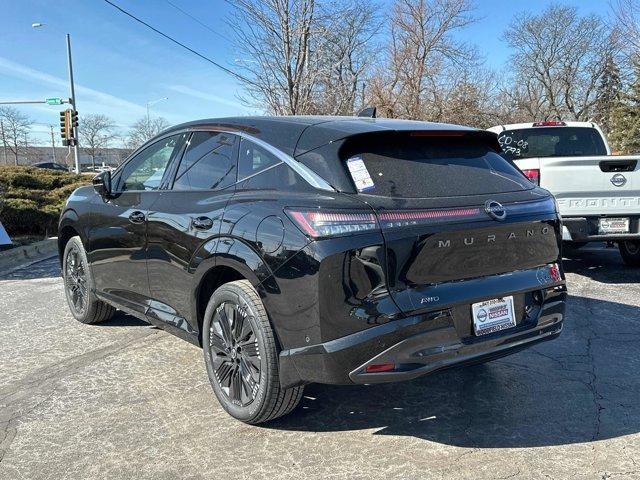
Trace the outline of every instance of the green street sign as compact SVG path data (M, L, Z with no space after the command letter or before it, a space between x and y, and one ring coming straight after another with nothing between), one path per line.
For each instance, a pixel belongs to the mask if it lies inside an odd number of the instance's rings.
M61 98L54 97L52 98L46 98L45 101L48 105L62 105L62 103L63 103Z

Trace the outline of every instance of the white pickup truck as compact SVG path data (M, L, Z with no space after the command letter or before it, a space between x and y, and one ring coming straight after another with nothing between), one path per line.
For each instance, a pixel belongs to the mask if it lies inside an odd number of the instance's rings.
M550 191L556 198L563 221L563 239L578 247L592 241L617 241L623 260L629 265L640 266L640 155L626 156L613 156L603 133L596 124L589 122L574 122L546 121L495 126L489 129L497 135L505 156L513 161L531 181Z

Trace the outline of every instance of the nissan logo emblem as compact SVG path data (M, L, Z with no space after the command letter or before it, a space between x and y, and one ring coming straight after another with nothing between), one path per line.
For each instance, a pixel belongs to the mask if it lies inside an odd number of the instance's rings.
M485 212L491 217L496 220L502 221L506 218L507 214L506 210L503 205L496 201L492 200L488 200L485 204Z
M625 185L627 181L626 177L623 175L618 173L613 176L610 180L611 183L616 187L621 187Z

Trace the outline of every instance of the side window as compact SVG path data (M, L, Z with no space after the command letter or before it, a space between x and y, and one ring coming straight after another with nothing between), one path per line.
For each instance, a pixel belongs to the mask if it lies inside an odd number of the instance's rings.
M187 149L179 166L173 186L173 190L199 190L203 189L214 190L220 190L236 183L236 164L233 153L236 140L236 136L227 133L207 132L195 132L188 143Z
M119 186L119 191L144 190L155 190L159 188L166 169L172 157L179 152L182 144L182 135L175 135L163 139L149 146L135 156L124 168L121 175Z
M253 175L267 168L282 162L280 159L263 148L250 141L243 138L240 140L240 144L238 164L238 179L241 180L251 175Z
M286 163L282 163L274 167L267 169L256 175L248 178L244 181L240 183L240 188L246 190L284 190L290 192L296 192L307 191L311 188L306 181L302 178L292 169Z

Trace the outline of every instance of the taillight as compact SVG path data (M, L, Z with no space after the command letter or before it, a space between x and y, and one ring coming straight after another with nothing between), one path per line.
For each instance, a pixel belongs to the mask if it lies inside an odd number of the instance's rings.
M548 266L548 271L551 278L555 283L562 281L560 270L557 264L552 264Z
M390 228L429 224L440 221L470 219L478 217L481 213L480 207L470 207L468 208L445 209L416 211L383 211L378 214L382 228Z
M305 233L311 237L316 238L336 236L374 230L378 228L378 224L375 215L372 213L318 210L305 210L285 209L287 214L301 229Z
M524 169L522 171L527 178L534 184L539 186L540 184L540 170L538 169Z
M540 121L542 122L537 122L533 123L532 127L552 126L566 126L566 123L562 121Z

